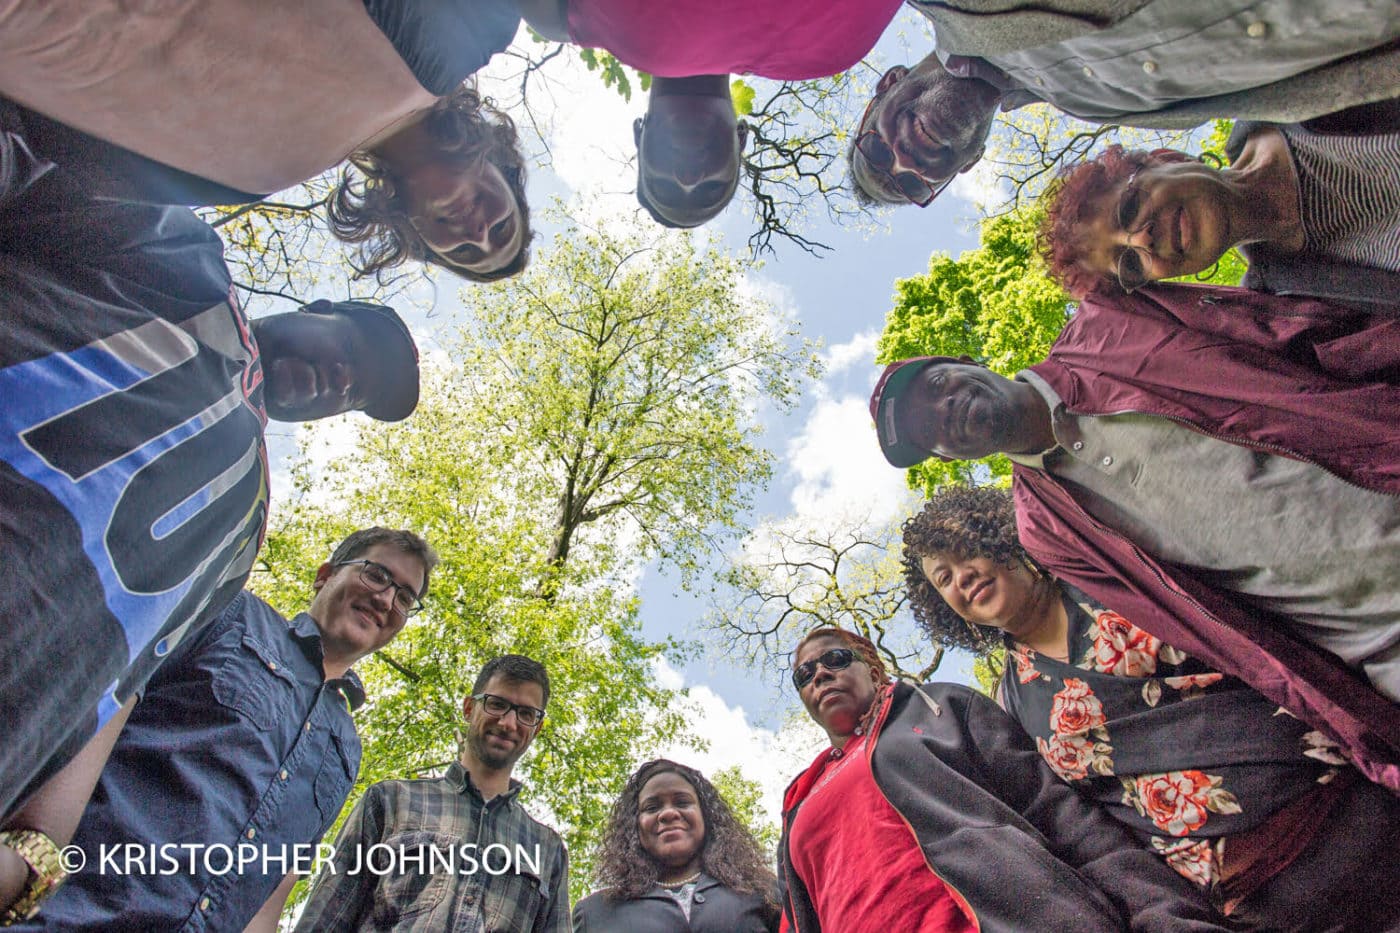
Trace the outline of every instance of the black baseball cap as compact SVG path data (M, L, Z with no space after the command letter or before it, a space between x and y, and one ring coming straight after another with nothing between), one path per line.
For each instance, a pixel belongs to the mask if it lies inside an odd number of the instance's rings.
M875 422L881 450L888 462L899 468L907 468L917 464L931 456L931 452L916 444L905 435L903 416L905 412L904 399L906 389L921 372L930 365L941 363L964 363L965 359L943 356L906 358L888 365L881 376L870 398L870 413Z
M370 344L377 352L381 367L379 371L380 392L363 410L369 416L381 421L392 422L403 420L413 412L419 399L419 358L416 345L407 326L396 312L387 306L356 300L334 302L319 300L304 306L301 310L316 313L336 313L344 315L357 323L368 335Z

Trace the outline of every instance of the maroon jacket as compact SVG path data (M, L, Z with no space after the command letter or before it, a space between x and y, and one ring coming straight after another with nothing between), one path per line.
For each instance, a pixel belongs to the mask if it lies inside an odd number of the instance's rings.
M1043 362L1030 368L1054 388L1074 414L1101 415L1131 411L1168 417L1211 436L1317 464L1349 482L1394 496L1400 487L1400 315L1353 312L1318 300L1300 300L1235 288L1156 284L1133 294L1086 298ZM1014 490L1020 539L1027 551L1052 573L1119 611L1165 642L1241 679L1338 741L1366 776L1400 793L1400 710L1335 658L1288 633L1282 620L1241 603L1233 593L1212 587L1181 567L1152 560L1124 536L1090 516L1061 482L1046 472L1016 466Z

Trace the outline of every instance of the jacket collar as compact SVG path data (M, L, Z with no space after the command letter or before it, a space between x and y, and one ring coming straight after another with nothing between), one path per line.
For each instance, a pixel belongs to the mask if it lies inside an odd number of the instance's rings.
M288 623L290 633L300 649L317 670L323 670L324 658L320 632L314 619L306 611L298 614ZM366 693L362 682L354 670L350 669L340 678L328 682L339 691L346 701L349 711L354 712L366 702Z

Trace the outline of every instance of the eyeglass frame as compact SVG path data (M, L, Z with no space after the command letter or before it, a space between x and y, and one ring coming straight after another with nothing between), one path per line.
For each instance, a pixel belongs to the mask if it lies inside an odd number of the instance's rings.
M795 667L792 672L792 681L794 686L799 692L816 677L818 666L833 672L845 669L861 658L854 650L846 647L830 649L822 654ZM847 659L841 663L831 663L829 659L839 661L840 657L833 659L832 655L844 655Z
M335 568L361 564L360 577L361 582L377 594L392 588L396 591L392 601L393 608L407 619L421 612L424 608L419 594L410 587L400 583L395 579L391 570L378 562L367 559L353 559L334 563ZM365 579L365 568L369 566L377 567L388 579L390 583L377 589L372 581ZM413 599L413 605L406 610L398 606L397 594L400 590L409 593Z
M1130 253L1135 255L1146 250L1131 244L1125 244L1114 263L1114 273L1120 287L1126 293L1130 294L1154 280L1147 277L1146 263L1139 257L1137 261L1142 268L1143 281L1130 287L1124 280L1122 260ZM1123 210L1124 200L1142 169L1140 167L1133 170L1127 177L1115 207L1115 220L1121 232L1127 234L1137 232L1128 230L1128 224L1123 223ZM1137 213L1141 214L1142 205L1139 203Z
M928 197L922 201L913 198L899 186L897 177L891 170L897 157L894 149L874 128L860 132L856 139L855 148L874 168L894 183L896 190L909 202L922 208L926 207L941 194L956 177L956 172L943 181L936 187L928 182L920 173L907 171L899 173L913 176L919 180L929 192ZM877 165L865 150L864 142L868 137L872 137L890 153L890 168L883 168ZM864 126L872 107L881 99L878 93L868 104L857 127Z
M546 715L546 711L528 704L518 704L498 695L484 692L470 696L472 700L480 704L484 713L495 719L501 719L513 712L516 716L518 722L527 728L536 728L541 725ZM498 713L493 713L488 706L488 701L497 701L507 705L507 708ZM528 712L538 718L532 723L521 716L522 712Z

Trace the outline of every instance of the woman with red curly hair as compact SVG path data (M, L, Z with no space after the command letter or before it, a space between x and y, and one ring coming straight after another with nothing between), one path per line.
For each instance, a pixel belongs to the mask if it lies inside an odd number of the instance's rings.
M941 490L903 526L905 576L912 613L934 643L981 653L1004 646L1005 670L999 693L1002 704L1034 740L1038 752L1061 779L1106 809L1178 872L1197 884L1242 930L1390 929L1400 916L1390 851L1400 826L1400 801L1383 788L1365 781L1313 731L1235 678L1224 676L1136 627L1131 621L1038 569L1017 542L1013 498L1005 489L952 487Z
M786 931L836 930L845 933L954 933L958 931L1090 930L1191 931L1223 929L1203 899L1106 813L1059 781L1015 722L986 697L960 685L894 683L869 639L829 626L807 633L793 653L792 681L810 717L826 732L832 744L786 789L779 857Z
M1316 296L1366 306L1393 307L1400 280L1400 101L1387 101L1299 124L1239 123L1225 146L1232 164L1220 170L1175 149L1127 150L1114 144L1094 160L1068 168L1044 195L1049 205L1040 233L1041 249L1053 276L1076 298L1105 286L1131 291L1152 281L1194 274L1211 268L1231 247L1238 247L1251 263L1245 286L1281 294Z

